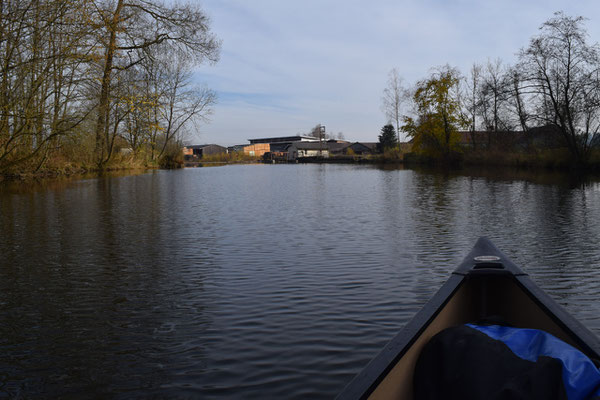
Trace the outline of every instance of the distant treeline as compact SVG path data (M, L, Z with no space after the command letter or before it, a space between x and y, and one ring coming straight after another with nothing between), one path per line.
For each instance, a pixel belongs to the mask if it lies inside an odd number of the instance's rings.
M192 68L199 63L217 61L220 44L211 32L207 16L194 3L162 2L155 0L5 0L0 3L0 175L38 170L48 165L74 164L91 169L102 169L110 166L116 159L134 159L146 163L155 163L175 156L170 147L176 145L187 125L205 117L216 97L212 91L194 86L190 80Z
M504 146L506 151L534 153L552 148L563 148L568 155L570 165L587 165L592 159L600 144L600 51L597 44L590 44L583 17L572 17L558 12L541 26L538 35L531 38L528 44L518 52L518 62L514 65L506 65L500 59L490 60L484 65L474 64L467 75L448 65L436 68L426 77L410 88L405 87L396 69L391 71L383 99L383 108L397 133L404 132L413 139L414 149L419 153L437 160L455 159L465 153L467 148L481 153ZM469 132L469 137L465 137L464 131ZM540 138L544 135L553 137Z

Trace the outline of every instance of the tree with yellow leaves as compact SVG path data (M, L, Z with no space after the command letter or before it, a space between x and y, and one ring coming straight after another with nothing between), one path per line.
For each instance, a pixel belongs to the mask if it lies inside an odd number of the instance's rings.
M460 112L460 103L458 95L458 88L460 76L457 70L448 66L444 66L436 71L429 77L417 83L412 99L415 105L416 117L403 116L404 124L401 129L413 138L413 147L418 153L438 159L448 160L460 152L458 128L467 124Z

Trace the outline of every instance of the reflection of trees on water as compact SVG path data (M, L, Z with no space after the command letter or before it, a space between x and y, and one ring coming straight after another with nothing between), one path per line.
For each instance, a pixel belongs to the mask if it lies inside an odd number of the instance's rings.
M379 180L377 188L377 195L383 203L377 208L379 212L378 218L384 226L381 232L395 232L388 238L381 238L386 245L385 251L390 253L392 259L402 260L401 254L405 252L406 240L406 235L402 233L406 232L406 206L405 201L406 201L404 189L407 175L398 171L383 171L376 176Z
M597 294L600 290L600 252L597 247L600 242L600 210L596 206L600 200L599 193L587 185L579 185L537 186L533 192L528 204L528 211L534 218L530 229L536 233L536 241L528 244L531 252L528 262L530 273L536 281L564 306L591 327L600 330L600 323L594 310L589 307L590 303L595 303Z
M463 243L465 239L460 235L456 235L456 216L461 206L461 197L457 190L460 186L460 180L443 174L435 175L419 172L411 172L411 186L404 188L408 191L406 205L408 218L409 230L407 234L407 242L411 243L414 263L414 277L415 281L412 291L420 304L424 304L443 283L457 264L461 256L461 252L469 246Z
M188 221L190 213L177 197L172 176L167 179L163 173L125 178L101 178L54 190L0 196L0 229L3 239L0 250L9 256L1 259L12 267L0 269L0 301L4 304L0 320L0 331L7 365L21 366L5 372L8 378L3 389L7 395L19 391L10 383L29 382L30 393L61 394L84 390L90 385L111 386L115 376L128 376L127 388L134 389L173 382L172 371L163 369L184 353L199 373L206 355L201 340L193 340L202 330L209 329L211 322L205 314L207 303L203 299L205 274L212 269L214 257L208 249L215 247L210 223L199 229ZM49 382L31 371L45 369L55 371ZM27 355L19 350L22 345L28 348ZM178 247L181 242L187 242L188 247Z
M462 195L459 190L461 186L461 179L442 174L431 175L431 174L416 173L414 181L414 191L411 198L410 205L415 223L414 232L422 255L427 257L423 261L440 262L446 262L454 260L452 254L456 247L457 241L462 242L455 234L456 216L462 205Z
M594 205L600 197L592 191L580 187L575 188L556 186L537 187L531 202L536 205L529 210L535 217L536 224L534 228L538 233L540 253L547 255L545 262L559 277L567 276L574 271L585 270L593 266L599 267L600 257L598 253L598 245L600 237L598 230L598 209ZM592 202L588 201L591 196Z
M592 204L599 204L600 198L597 182L588 178L573 180L569 175L530 173L521 172L516 176L506 173L496 174L485 171L479 171L471 175L455 172L435 173L427 172L414 172L413 192L410 203L417 256L416 264L422 266L424 275L431 275L431 265L455 265L479 236L489 236L499 248L521 265L545 288L564 305L571 303L590 304L589 298L581 303L578 299L600 291L600 253L597 246L600 242L599 209ZM422 287L432 280L422 276ZM587 315L585 310L576 310L582 315ZM588 282L586 276L594 276Z

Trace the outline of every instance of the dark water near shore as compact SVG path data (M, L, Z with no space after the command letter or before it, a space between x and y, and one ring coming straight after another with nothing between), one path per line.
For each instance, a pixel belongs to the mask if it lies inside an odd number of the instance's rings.
M250 165L153 172L136 176L100 178L54 183L49 187L0 186L0 397L131 398L333 398L442 284L480 235L486 235L528 272L539 285L594 332L600 334L600 184L595 180L577 181L567 176L483 173L467 175L344 165Z

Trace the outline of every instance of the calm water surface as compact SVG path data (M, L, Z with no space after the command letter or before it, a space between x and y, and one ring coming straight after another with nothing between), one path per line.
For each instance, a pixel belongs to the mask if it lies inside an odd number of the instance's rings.
M441 285L480 235L485 235L526 270L538 284L593 331L600 335L600 184L594 181L576 182L566 177L458 175L343 165L248 165L155 172L134 176L80 180L44 188L4 186L0 194L0 397L129 398L332 398L379 351Z

